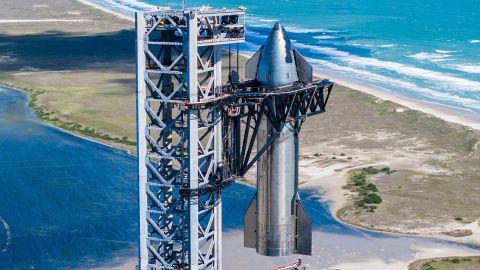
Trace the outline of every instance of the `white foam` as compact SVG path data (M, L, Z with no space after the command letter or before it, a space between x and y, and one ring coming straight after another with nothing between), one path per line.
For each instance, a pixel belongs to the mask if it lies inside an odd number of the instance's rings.
M319 35L321 36L313 36L314 39L322 40L337 39L339 38L335 36L323 35Z
M137 10L133 8L124 4L121 4L115 1L111 0L102 0L101 2L108 4L109 7L114 8L119 8L117 9L124 10L130 12L134 12ZM90 0L85 0L88 1Z
M443 59L430 59L429 61L437 63L435 62L442 62L456 60L453 58L445 58Z
M137 8L144 10L151 9L155 8L155 6L140 1L134 0L116 0L114 1L123 6L136 9Z
M353 43L349 44L352 46L363 47L375 47L374 45L365 43L361 44L363 43Z
M248 35L249 37L262 38L266 39L268 36L264 34L261 34L257 32L250 30L246 30L248 31ZM256 45L258 45L257 43Z
M379 68L415 78L426 79L432 84L437 85L442 88L447 88L456 91L460 90L465 91L480 91L480 81L475 81L457 77L451 75L425 69L415 67L410 65L394 62L381 60L373 58L361 57L333 48L320 46L316 46L304 44L296 44L295 46L299 48L304 48L333 57L337 60L347 63L356 67L370 67Z
M4 228L6 235L6 242L4 248L0 251L2 252L6 252L8 247L11 243L11 241L12 237L10 228L8 223L1 217L0 216L0 221L2 224Z
M18 59L11 55L0 55L0 63L12 63L17 61Z
M250 27L267 28L271 28L272 26L272 24L271 23L263 22L259 21L261 20L251 20L253 21L247 20L247 26Z
M339 31L330 30L326 29L322 29L304 28L292 26L289 26L284 28L288 31L286 32L299 33L335 33Z
M435 50L435 52L443 54L447 54L452 53L457 51L445 50Z
M379 47L386 48L394 47L398 45L396 44L385 44L383 45L379 45Z
M480 40L473 39L475 40L471 40L468 42L473 43L480 43Z
M131 21L134 21L134 17L133 17L135 10L121 5L111 0L102 0L103 3L106 3L110 4L108 8L103 5L104 4L99 4L91 0L76 0L82 3L111 14L120 18Z
M451 60L447 58L452 56L452 55L444 53L432 53L422 52L420 53L415 54L411 55L408 55L408 57L420 60L426 60L434 62L439 62Z
M478 74L480 74L480 65L466 65L458 64L451 67L457 70L469 73Z
M278 22L278 20L272 19L261 19L258 21L267 22Z
M387 44L377 45L362 43L364 44L358 43L350 43L352 44L348 44L352 46L363 47L373 47L388 48L395 47L398 45L396 44Z
M342 73L351 78L363 78L360 80L370 82L371 87L380 88L379 83L402 88L409 92L419 94L425 97L438 100L438 104L443 105L445 101L452 101L462 106L452 106L450 107L463 110L467 107L480 110L480 101L463 97L450 93L437 91L426 87L421 87L407 81L390 77L380 75L375 73L360 69L338 65L327 61L309 58L308 60L314 63L314 67L320 68L328 66L328 68L333 70L337 73ZM385 90L389 88L383 88Z

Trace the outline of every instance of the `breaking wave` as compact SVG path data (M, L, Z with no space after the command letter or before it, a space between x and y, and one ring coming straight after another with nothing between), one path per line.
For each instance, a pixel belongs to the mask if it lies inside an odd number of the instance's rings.
M299 48L309 49L311 52L323 54L357 67L369 67L380 68L403 75L407 75L415 78L426 79L435 83L440 82L445 83L453 88L461 89L467 91L480 91L480 82L457 77L439 72L420 68L405 64L389 61L380 60L375 58L371 58L354 55L344 51L340 51L334 48L309 45L301 43L294 45Z
M476 74L480 74L480 65L465 65L460 64L452 66L452 68L457 70L469 73Z
M450 58L452 55L444 53L432 53L422 52L420 53L415 54L411 55L408 55L408 57L413 58L419 60L427 60L433 62L440 62L454 60ZM444 52L448 52L446 51L441 51Z
M0 223L2 224L5 231L6 237L6 241L4 246L2 250L0 250L2 252L6 252L11 243L11 237L12 239L11 232L11 231L8 223L1 217L0 218Z
M323 40L336 39L340 38L336 36L325 35L321 35L319 36L313 36L314 39Z

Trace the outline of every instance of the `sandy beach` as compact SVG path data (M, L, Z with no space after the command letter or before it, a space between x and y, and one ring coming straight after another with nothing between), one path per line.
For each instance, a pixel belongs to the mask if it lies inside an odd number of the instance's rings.
M414 234L463 243L480 245L480 188L480 122L445 109L338 78L329 78L336 83L326 114L308 119L302 129L300 155L300 180L302 189L311 189L318 192L322 200L328 201L331 212L342 222L370 230ZM47 123L66 130L64 123L77 123L84 128L93 129L114 138L126 137L133 142L135 135L135 69L132 18L85 0L59 0L56 6L48 10L44 7L29 9L18 9L29 2L15 4L14 10L22 10L22 14L33 14L26 20L20 13L0 11L1 38L8 44L0 47L0 82L33 93L38 93L37 106L49 115ZM368 166L393 168L396 172L390 175L375 175L370 179L376 185L383 200L376 211L371 213L358 210L354 205L355 194L343 188L347 182L348 172ZM339 264L333 269L406 269L412 260L389 262L373 259ZM419 248L415 259L451 256L465 256L478 255L444 247L438 248ZM75 134L116 147L131 150L135 147L110 140L101 139L70 130ZM242 240L240 232L227 232L225 238L233 242ZM126 264L107 269L132 269L136 263L135 259L127 259ZM467 229L471 235L461 237L449 236L445 233ZM33 46L24 45L26 40L33 40L38 55L32 55ZM250 173L246 177L249 183L255 183L254 174ZM243 74L244 55L240 60L240 74Z

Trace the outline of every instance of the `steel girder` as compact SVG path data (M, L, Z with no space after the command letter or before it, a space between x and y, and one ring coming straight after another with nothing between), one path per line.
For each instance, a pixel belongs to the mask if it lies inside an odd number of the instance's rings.
M295 137L299 133L302 125L306 118L324 112L334 84L327 80L323 80L305 85L301 85L290 87L286 89L255 89L255 87L248 86L249 82L239 85L239 88L231 96L228 104L225 108L224 119L224 133L228 135L224 139L224 148L225 154L228 158L231 174L242 178L277 137L285 124L290 121L295 130ZM258 126L262 118L267 118L277 132L271 138L260 150L255 151L254 146L257 136ZM236 108L237 113L232 113L232 108Z

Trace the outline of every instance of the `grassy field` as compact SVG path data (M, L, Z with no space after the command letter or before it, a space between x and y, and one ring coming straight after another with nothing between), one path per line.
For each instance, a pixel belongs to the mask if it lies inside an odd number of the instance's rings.
M133 23L115 17L71 0L62 0L40 5L34 0L18 1L0 0L1 7L0 14L1 19L13 19L26 18L30 20L43 19L78 20L73 22L46 22L2 23L0 30L0 55L6 56L0 59L0 82L31 93L31 106L40 118L48 123L75 133L97 139L114 146L121 146L134 151L135 131L135 61Z

